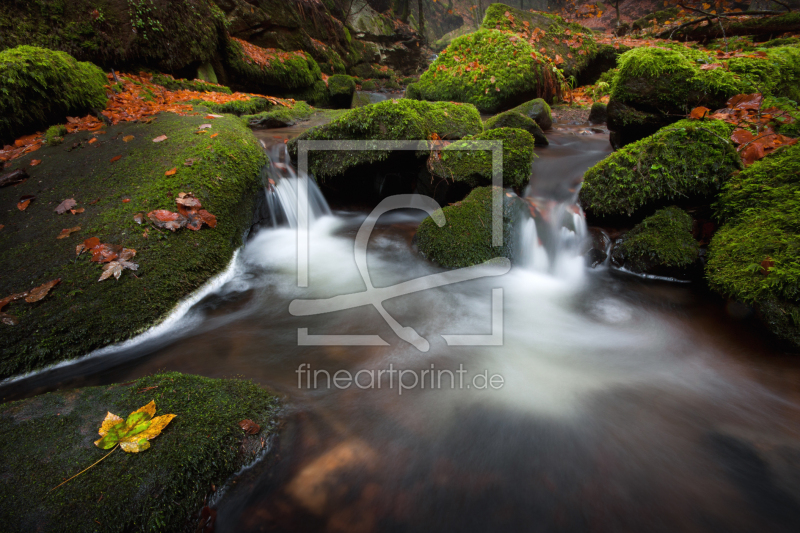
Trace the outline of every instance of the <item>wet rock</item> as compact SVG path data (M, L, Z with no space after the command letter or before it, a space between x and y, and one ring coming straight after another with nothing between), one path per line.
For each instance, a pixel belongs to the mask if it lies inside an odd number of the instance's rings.
M608 234L602 229L598 227L588 227L589 238L589 248L585 255L588 265L595 268L605 262L611 249L612 241Z
M352 77L344 75L335 75L328 78L328 86L330 94L330 101L333 107L341 109L346 109L350 108L356 91L356 85L355 81Z
M485 121L484 126L485 130L490 130L500 128L515 128L524 130L530 133L533 137L536 145L541 146L545 146L550 143L538 124L534 120L523 114L514 110L510 110L495 116Z
M22 182L29 178L29 176L25 169L17 169L0 177L0 187L3 187L17 184Z
M588 121L593 124L602 124L606 122L608 118L607 107L605 103L597 102L592 105Z

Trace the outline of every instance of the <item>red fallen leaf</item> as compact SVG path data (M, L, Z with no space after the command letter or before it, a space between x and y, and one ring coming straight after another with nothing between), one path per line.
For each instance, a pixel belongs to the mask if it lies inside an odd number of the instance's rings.
M760 264L762 268L762 273L765 277L769 273L772 267L774 267L775 263L772 259L771 257L766 257Z
M126 198L121 201L124 203L129 203L131 201L130 198Z
M174 168L169 170L165 172L165 176L172 176L176 174L177 172L177 167Z
M91 251L96 247L100 245L100 240L96 237L91 237L93 238L86 239L83 243L84 246L87 251Z
M206 210L200 209L197 214L202 220L206 224L211 228L215 228L217 224L217 220L215 216Z
M72 228L66 229L62 229L61 233L55 238L60 239L68 238L71 234L75 232L80 231L81 227L77 226Z
M692 110L690 114L690 118L699 120L704 118L710 111L710 109L703 107L697 107Z
M738 145L745 144L752 141L754 139L754 135L749 131L742 128L738 128L733 132L731 136L731 140Z
M727 107L731 108L751 110L755 110L759 109L763 98L760 93L755 93L753 94L740 94L732 97L726 102Z
M752 143L745 148L741 153L741 157L743 162L746 167L752 164L756 161L761 159L765 157L765 153L763 145L756 143Z
M61 279L59 278L46 283L29 291L28 295L24 300L29 303L34 303L40 301L46 297L51 289L60 283Z
M0 230L2 230L5 226L2 224L0 224Z
M121 159L123 157L120 155L118 156L114 156L116 157L111 158L110 162L114 163L115 162Z
M120 254L123 250L122 246L103 243L96 246L91 250L93 254L91 261L93 262L106 263L110 262L118 258Z
M78 203L72 198L70 198L61 202L55 209L55 212L59 214L63 214L75 207Z
M239 427L248 435L254 435L258 433L261 429L259 425L252 420L248 419L244 419L238 423Z
M181 214L172 212L165 210L154 210L147 214L148 217L154 225L158 228L168 229L174 232L178 229L185 227L188 221L186 217Z
M17 208L21 211L25 211L30 204L35 198L35 196L30 195L26 195L21 197L17 205Z
M34 159L30 161L30 166L36 166L40 164L41 164L42 161L40 160Z

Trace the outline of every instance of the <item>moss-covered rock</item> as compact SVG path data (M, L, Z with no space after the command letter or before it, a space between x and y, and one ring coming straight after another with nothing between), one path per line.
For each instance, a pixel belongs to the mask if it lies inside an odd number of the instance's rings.
M458 139L483 132L483 126L479 114L474 106L443 102L424 102L404 99L400 100L388 100L351 110L329 124L308 130L288 144L293 158L297 153L297 142L301 140L427 140L435 133L443 139ZM356 166L385 160L390 153L385 150L369 150L369 143L364 142L364 150L357 151L313 152L309 153L309 170L319 182L327 178L339 175Z
M598 47L592 35L593 31L576 23L568 22L559 16L541 11L523 11L505 4L495 3L487 8L481 28L513 32L518 34L538 50L545 49L544 55L553 60L559 57L558 65L566 77L574 76L577 78L593 59L598 51Z
M782 46L767 49L764 56L746 57L735 57L728 60L727 65L729 70L741 76L745 81L750 83L750 92L760 92L765 95L790 98L795 101L800 101L800 46Z
M545 146L549 144L548 140L537 123L532 119L525 115L516 111L510 110L487 119L484 123L484 130L490 130L500 128L515 128L524 130L531 134L535 141L536 145Z
M378 89L377 85L374 81L370 80L366 80L362 82L361 87L362 85L362 90L367 91L374 91Z
M315 112L315 109L302 101L297 101L292 107L288 107L280 105L276 106L272 106L269 110L257 114L241 116L248 126L256 128L275 128L288 127L296 124L301 121L309 119Z
M262 167L267 158L257 139L238 117L228 116L212 121L217 137L194 134L205 120L206 109L200 108L198 115L182 117L166 112L150 123L126 123L106 128L104 134L78 133L68 135L63 146L47 147L14 161L11 169L25 167L32 178L20 185L0 189L0 201L5 212L0 240L0 268L5 273L0 280L0 295L23 292L55 278L62 281L41 303L14 302L3 310L19 319L18 326L4 325L0 341L0 379L82 355L100 347L129 338L158 322L183 298L225 268L250 225ZM172 234L138 225L133 214L158 209L176 210L175 196L181 192L193 192L206 209L217 216L217 226L196 232L184 229ZM97 281L103 271L84 254L76 258L75 247L89 237L98 237L102 242L137 249L138 272L126 271L119 280ZM72 197L84 213L57 215L53 208ZM37 195L25 212L14 208L21 195ZM62 229L80 226L80 231L65 239L55 239ZM162 143L151 142L163 134L169 138ZM42 163L30 168L32 156ZM176 167L176 174L166 177L165 172Z
M34 2L0 2L0 48L9 48L21 45L33 45L66 52L80 60L87 61L106 67L119 69L134 66L146 66L165 71L194 70L197 65L212 61L225 38L225 17L212 0L181 0L169 1L137 0L38 0Z
M600 124L605 123L608 119L607 104L600 102L596 102L592 105L589 116L588 121L593 124Z
M61 144L68 132L65 125L56 125L49 127L45 133L45 140L49 146L55 146Z
M513 202L503 193L503 246L492 247L492 187L482 187L472 191L465 199L442 209L446 222L443 227L439 227L431 217L426 218L419 226L415 238L419 251L427 258L446 268L463 268L482 263L498 257L513 259L514 248L513 243Z
M231 114L239 116L248 115L252 115L267 111L274 107L272 103L269 99L251 95L247 100L235 100L223 103L213 102L201 100L194 100L189 103L199 106L203 106L216 113L222 113Z
M330 100L332 105L336 108L350 108L352 103L353 97L356 91L356 85L355 81L352 77L344 75L333 75L328 80L328 86L330 94Z
M510 110L519 113L535 121L543 131L549 131L552 127L552 114L551 109L545 100L538 98L524 103Z
M100 109L104 108L107 100L104 86L109 82L101 69L89 63L77 61L66 53L29 46L22 46L0 52L0 144L7 143L22 135L32 133L53 123L63 121L68 114L81 114L93 108Z
M754 305L769 328L780 337L793 343L795 347L800 348L800 267L797 262L800 255L800 144L779 150L736 175L725 185L717 205L719 218L724 224L714 236L709 247L706 275L711 287L724 295Z
M407 96L430 101L455 101L471 103L482 112L492 113L508 109L532 99L541 97L549 101L559 94L563 75L546 57L524 40L512 33L495 30L481 30L471 34L457 38L431 65L418 82L408 87Z
M396 76L395 72L384 65L375 64L361 63L350 68L349 73L354 76L364 79L388 79L393 78Z
M212 379L175 373L165 373L139 379L126 384L94 387L46 394L0 406L0 451L4 458L0 466L0 518L6 531L61 531L65 532L124 531L193 531L205 500L241 467L253 461L276 424L279 405L275 397L249 381ZM157 413L177 415L146 451L131 455L117 450L101 463L56 490L51 489L109 453L94 446L100 424L108 411L124 417L151 401L155 401ZM242 419L251 419L263 427L258 435L248 436L237 425Z
M618 215L632 215L642 208L651 208L689 198L705 198L713 196L733 172L740 168L739 156L729 139L733 127L721 121L697 121L685 120L662 129L654 135L631 144L607 157L586 172L580 195L581 202L587 213L595 216Z
M193 80L181 79L175 79L172 75L161 73L154 73L151 80L152 82L165 88L171 91L175 91L184 90L202 92L216 92L224 94L233 94L230 88L210 82L198 79Z
M659 210L653 215L646 218L625 235L621 243L616 246L613 252L615 263L623 263L632 271L656 275L682 278L687 276L691 267L696 264L699 258L699 246L692 234L693 221L689 215L679 208L673 206Z
M440 153L440 159L431 165L434 175L444 179L465 184L471 188L491 184L493 175L493 159L492 152L481 149L476 141L502 141L502 175L504 187L523 187L529 182L534 155L534 138L529 132L518 128L501 127L473 136L468 136L445 147Z

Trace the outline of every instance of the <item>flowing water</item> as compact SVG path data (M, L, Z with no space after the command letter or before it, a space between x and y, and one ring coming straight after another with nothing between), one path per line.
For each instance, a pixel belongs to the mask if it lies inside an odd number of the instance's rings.
M215 497L218 532L383 531L796 531L800 520L800 427L800 364L768 349L749 319L727 313L724 304L692 287L619 276L605 269L587 271L580 254L585 224L575 201L582 172L609 153L607 135L581 136L568 129L550 134L551 146L540 150L527 196L538 220L523 221L524 255L506 274L502 266L487 266L484 277L410 293L383 301L383 311L404 328L411 328L430 344L426 352L401 339L371 304L318 315L294 316L295 300L324 299L366 291L366 283L354 256L354 242L367 212L329 211L315 191L308 234L308 287L298 287L296 177L280 156L267 181L271 226L253 234L228 269L172 322L138 340L87 359L5 385L0 397L23 396L51 389L124 381L163 369L220 377L244 376L286 396L285 423L270 455L237 475ZM444 272L418 256L411 241L424 212L399 209L381 217L368 243L368 282L381 289ZM306 344L317 335L361 335L384 342L354 346ZM483 346L452 342L454 335L483 336ZM349 371L358 384L327 380L338 371Z

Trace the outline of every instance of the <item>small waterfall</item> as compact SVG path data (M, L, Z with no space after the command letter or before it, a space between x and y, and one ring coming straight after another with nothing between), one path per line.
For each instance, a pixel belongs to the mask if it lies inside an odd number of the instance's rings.
M286 145L281 143L272 146L269 150L270 164L266 167L263 177L265 191L267 216L262 215L262 219L270 219L272 227L287 226L294 228L298 226L298 189L302 179L308 179L309 217L309 222L312 223L322 217L331 215L331 211L323 195L313 179L305 175L299 176L291 163Z

